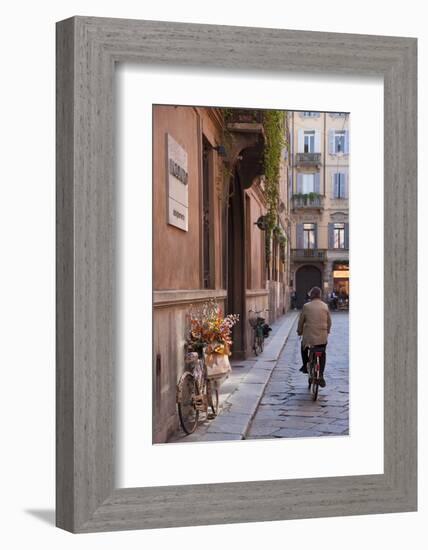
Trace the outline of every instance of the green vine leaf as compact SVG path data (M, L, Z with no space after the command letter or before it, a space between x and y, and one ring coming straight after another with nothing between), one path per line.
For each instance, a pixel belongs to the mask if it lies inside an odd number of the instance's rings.
M269 231L273 230L277 221L277 216L279 196L279 185L282 151L285 145L285 112L277 110L264 110L263 123L265 136L264 159L265 187L265 194L267 205L267 219Z

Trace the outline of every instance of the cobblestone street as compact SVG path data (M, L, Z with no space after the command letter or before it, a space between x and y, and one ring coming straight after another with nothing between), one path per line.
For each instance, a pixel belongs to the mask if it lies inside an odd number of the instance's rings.
M332 328L327 348L327 360L325 372L326 388L320 388L317 401L313 402L307 383L307 376L298 371L301 365L300 340L296 333L296 324L292 329L287 342L272 373L245 439L263 438L302 437L349 435L349 420L348 313L344 312L332 313Z

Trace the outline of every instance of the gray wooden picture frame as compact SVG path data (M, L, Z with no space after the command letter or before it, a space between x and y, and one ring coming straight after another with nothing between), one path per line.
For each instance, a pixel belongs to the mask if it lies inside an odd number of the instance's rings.
M417 510L417 445L416 290L417 62L417 41L413 38L345 34L82 17L74 17L57 23L57 373L56 525L71 532L85 532L243 522L409 511ZM376 475L117 489L114 485L115 451L114 407L115 387L115 206L114 157L114 69L117 62L238 69L257 72L264 71L379 75L384 78L384 278L384 473Z

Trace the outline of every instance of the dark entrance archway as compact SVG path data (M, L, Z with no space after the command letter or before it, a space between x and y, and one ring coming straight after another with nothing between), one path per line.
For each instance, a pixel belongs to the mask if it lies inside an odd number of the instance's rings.
M306 296L308 292L312 287L317 286L322 288L322 275L320 269L315 266L306 265L301 267L300 267L296 273L296 293L297 307L302 308L305 302Z
M238 324L233 327L233 356L240 359L245 358L246 342L246 309L245 305L246 301L246 266L245 243L245 223L244 192L240 177L236 170L231 180L231 189L227 211L227 275L226 279L227 287L226 314L232 313L239 314L240 320Z
M245 190L251 187L256 177L263 173L263 136L258 127L249 133L247 129L240 130L234 127L234 143L233 152L227 162L232 173L229 183L229 196L223 216L223 259L224 263L223 278L227 292L226 305L226 313L232 313L239 314L240 318L239 323L233 327L233 357L239 359L245 358L247 354L247 322L246 289L247 282L246 241L245 229L246 225Z

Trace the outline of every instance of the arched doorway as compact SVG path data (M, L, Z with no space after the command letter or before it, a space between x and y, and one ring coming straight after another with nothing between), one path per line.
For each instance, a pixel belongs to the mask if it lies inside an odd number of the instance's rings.
M246 347L246 310L245 306L246 294L246 266L245 243L245 223L244 192L238 172L236 170L230 182L231 187L229 201L227 209L227 274L226 279L227 289L226 314L232 313L239 314L241 320L233 327L233 354L235 358L244 358Z
M223 280L227 291L226 304L226 313L232 313L239 314L240 320L233 328L233 356L237 359L244 359L247 354L247 315L246 292L247 287L246 216L245 191L250 188L256 177L263 174L263 137L258 127L252 132L248 132L246 128L241 132L235 128L233 153L229 153L228 167L232 173L228 188L228 200L225 205L223 217Z
M322 288L322 275L320 270L317 266L305 265L300 267L296 273L296 293L297 307L302 308L305 302L306 296L310 289L315 286Z

